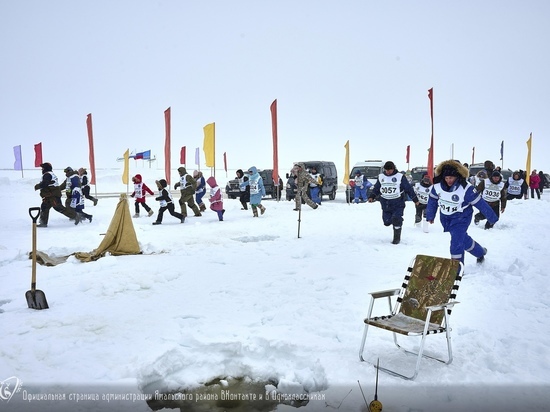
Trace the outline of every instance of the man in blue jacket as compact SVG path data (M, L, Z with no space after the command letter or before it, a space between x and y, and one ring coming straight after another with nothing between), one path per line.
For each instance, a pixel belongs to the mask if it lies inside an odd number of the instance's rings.
M451 259L459 260L464 263L464 253L468 252L477 258L477 263L482 263L487 250L470 237L467 232L472 219L474 205L486 217L489 223L493 225L498 221L498 217L487 203L468 181L469 172L463 165L455 160L446 160L438 165L435 171L434 184L430 192L426 213L426 220L433 225L438 207L440 211L440 218L444 231L450 233L451 237L450 247Z
M385 226L393 225L394 236L391 244L396 244L400 243L401 234L406 195L408 195L415 204L418 205L418 199L412 187L408 181L404 173L398 172L395 165L392 161L387 161L383 167L383 172L379 176L367 201L372 204L378 196L380 201L382 210L382 218Z

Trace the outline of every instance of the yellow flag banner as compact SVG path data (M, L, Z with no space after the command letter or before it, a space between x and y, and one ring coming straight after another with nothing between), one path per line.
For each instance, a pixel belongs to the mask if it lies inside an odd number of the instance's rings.
M530 136L527 142L527 149L528 147L527 156L525 178L527 184L528 186L530 182L531 166L531 155L532 137L532 133L530 133Z
M122 183L128 185L129 183L129 149L127 149L127 150L124 154L124 166L122 178Z
M207 167L211 167L215 169L215 123L210 123L203 127L204 133L203 149L205 156L205 164Z
M349 164L349 139L344 146L346 150L345 153L345 159L344 176L343 183L347 185L349 184L350 165Z

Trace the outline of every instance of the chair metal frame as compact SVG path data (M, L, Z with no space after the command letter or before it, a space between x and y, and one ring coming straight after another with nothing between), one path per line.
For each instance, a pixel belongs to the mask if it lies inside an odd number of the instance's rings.
M371 363L376 368L397 377L409 380L414 380L418 374L422 357L432 359L449 365L453 359L452 355L450 318L451 310L457 302L456 295L463 273L463 263L455 260L424 255L417 255L411 262L406 276L401 288L379 291L370 293L371 298L367 316L364 320L365 326L359 352L360 361ZM369 326L385 329L392 332L394 344L406 353L417 356L414 374L409 376L387 368L376 365L372 362L367 361L363 356ZM448 291L447 300L424 306L418 306L413 315L404 313L404 298L410 300L414 304L419 305L419 301L415 299L413 295L407 294L411 279L423 274L416 273L415 268L419 272L423 271L422 262L428 260L441 271L443 266L447 268L446 276L451 276L450 271L454 271L455 276L452 284ZM447 359L424 354L425 339L429 334L445 333L448 353ZM421 340L418 352L407 350L398 343L397 333L408 336L420 336ZM387 298L390 315L372 317L375 300ZM431 274L425 279L437 279L439 273L435 273L436 277ZM392 309L392 299L396 295L395 303ZM437 320L432 322L432 314ZM437 313L443 311L443 316ZM421 315L423 309L426 313Z

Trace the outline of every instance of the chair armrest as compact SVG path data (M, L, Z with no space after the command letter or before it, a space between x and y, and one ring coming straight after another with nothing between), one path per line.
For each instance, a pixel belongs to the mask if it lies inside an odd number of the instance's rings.
M427 310L431 310L433 313L433 311L442 310L446 308L453 308L454 305L459 303L461 302L455 301L451 302L447 302L440 305L427 306L426 309Z
M398 295L401 289L389 289L391 290L386 290L374 292L371 292L370 294L374 300L380 298L393 296Z

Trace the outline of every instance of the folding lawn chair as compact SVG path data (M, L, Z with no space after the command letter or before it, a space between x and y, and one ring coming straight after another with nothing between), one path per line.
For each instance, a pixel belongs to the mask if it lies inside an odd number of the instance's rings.
M401 288L370 293L371 297L367 318L364 319L365 326L360 348L359 355L361 361L366 361L363 356L366 339L369 326L381 328L392 332L395 345L407 353L417 355L416 368L413 376L407 376L392 370L378 366L379 369L398 377L411 380L415 379L418 373L422 357L434 359L447 364L452 363L452 354L449 318L451 314L451 310L456 303L455 298L462 276L463 264L457 260L423 255L417 255L411 262ZM447 342L448 354L447 360L423 354L425 339L428 335L445 333ZM420 336L421 340L418 352L407 350L400 346L397 340L397 334L409 336ZM387 297L390 314L383 316L372 316L375 300ZM397 296L395 303L392 310L392 296Z

